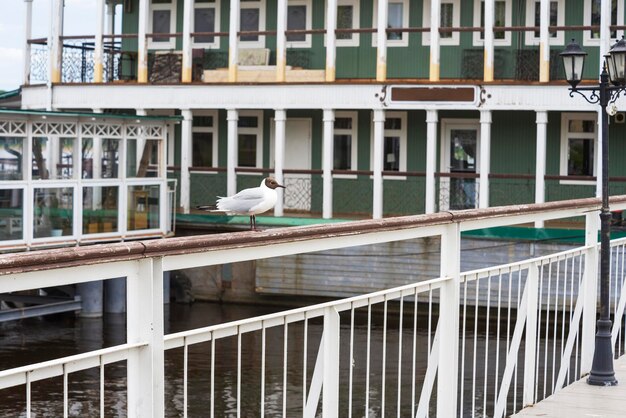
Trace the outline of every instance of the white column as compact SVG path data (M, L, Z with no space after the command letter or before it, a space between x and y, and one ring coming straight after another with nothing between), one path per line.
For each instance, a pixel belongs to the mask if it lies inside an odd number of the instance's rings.
M386 31L388 20L388 0L378 0L377 21L377 56L376 77L377 81L385 81L387 77L386 57L387 55L387 36Z
M535 401L535 381L537 337L537 330L538 290L539 264L535 262L529 266L526 284L526 290L523 292L527 294L526 301L526 327L525 338L523 391L522 399L524 407L533 405Z
M287 27L287 0L278 0L277 5L276 53L276 82L286 82L286 38L285 31Z
M384 154L384 132L385 112L381 109L375 109L373 118L374 124L374 136L373 159L373 219L381 219L383 216L383 181L382 174Z
M595 344L597 301L599 253L598 255L598 235L600 228L600 220L598 212L591 212L586 214L585 245L592 247L586 250L582 292L584 299L582 322L581 353L581 375L589 373L592 367Z
M440 77L440 36L439 32L440 24L440 14L441 0L431 0L431 9L430 48L430 58L429 81L439 81Z
M237 165L238 128L238 110L234 109L227 109L227 116L228 129L227 138L227 195L230 196L236 193L237 184L235 169Z
M115 5L111 3L106 3L106 12L107 16L105 28L105 35L113 35L115 32ZM107 73L108 81L113 80L114 65L114 61L113 54L109 54L108 59L104 63L107 68ZM104 43L109 43L110 47L113 47L115 39L110 37L104 39Z
M141 162L146 143L146 137L143 128L140 134L137 139L136 156L135 154L136 162L136 169L139 169ZM147 116L147 111L144 109L136 109L136 116Z
M322 215L324 219L330 219L333 215L333 181L332 176L334 144L334 129L335 111L332 109L324 109L323 114L323 144L322 151L323 187L323 210Z
M23 78L22 83L25 85L30 84L30 77L31 55L31 46L28 42L32 36L32 8L33 0L24 0L26 8L25 18L24 35L25 35L24 42Z
M183 24L182 47L182 74L181 79L183 83L188 83L192 81L192 59L191 36L191 28L193 20L193 8L194 0L184 0L183 9Z
M536 114L536 165L535 188L535 203L545 203L545 185L546 163L547 131L547 125L548 119L546 111L538 111ZM535 228L544 228L544 220L535 221Z
M493 30L494 24L494 0L485 0L484 3L484 81L489 82L494 81L494 34Z
M283 174L285 155L285 142L286 120L286 111L277 109L275 112L275 144L274 148L275 154L274 175L279 184L284 184L284 178ZM279 188L277 189L278 197L274 210L274 216L283 216L283 189Z
M490 160L491 138L491 131L492 115L490 110L481 110L480 115L481 130L480 135L480 155L479 178L479 208L485 208L489 207L489 186Z
M50 42L49 42L51 66L50 81L52 83L60 83L62 78L62 60L63 42L61 38L63 34L63 22L64 0L52 0L52 18Z
M549 38L550 10L550 0L540 0L540 50L539 57L540 61L539 66L540 70L539 79L540 82L549 82L550 53Z
M596 169L596 187L595 196L601 199L602 195L602 174L601 176L603 166L602 155L603 144L601 139L603 134L602 118L601 109L597 110L597 137L595 138L594 151L594 162Z
M604 55L608 53L610 40L610 30L611 18L612 0L601 0L600 5L600 34L599 57L598 67L600 72L602 71L604 60ZM602 197L602 176L601 176L603 164L602 163L602 143L601 139L603 134L601 109L598 109L597 114L597 130L598 134L596 140L595 154L596 178L596 197Z
M335 33L337 21L337 0L328 0L327 4L326 25L326 57L325 80L329 82L335 81L336 55L336 33Z
M189 170L192 163L192 136L193 114L191 110L186 109L181 111L183 118L181 126L181 156L180 171L181 175L180 192L180 206L185 214L190 212L190 172Z
M102 137L98 136L94 136L92 140L93 141L93 145L92 176L93 179L100 179L102 176ZM97 187L93 189L92 199L92 203L96 209L102 209L101 204L102 189ZM93 113L103 113L103 109L98 108L93 109ZM79 148L83 145L79 143ZM120 190L120 194L124 191Z
M96 32L95 37L94 60L94 83L102 83L103 79L103 44L104 22L104 18L105 0L97 0L96 9Z
M433 109L428 109L426 112L427 134L426 159L425 202L425 213L435 213L435 203L436 199L435 192L436 153L437 149L436 144L438 117L438 111Z
M240 24L239 20L240 10L240 0L230 0L229 33L229 61L228 82L236 82L238 77L237 73L238 71L238 37L237 33L239 32Z
M324 309L324 325L321 350L323 350L323 376L322 395L323 399L322 406L322 416L326 418L337 418L339 409L339 374L340 336L340 317L335 307L329 307Z
M149 9L148 4L148 0L139 0L138 17L138 66L137 81L140 83L148 83L148 60L147 39L146 35L148 20Z

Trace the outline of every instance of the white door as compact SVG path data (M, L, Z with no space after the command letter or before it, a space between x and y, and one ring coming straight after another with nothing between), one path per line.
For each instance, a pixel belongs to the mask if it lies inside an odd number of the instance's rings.
M312 150L311 125L311 119L303 119L294 118L286 120L285 137L285 155L284 170L300 170L307 171L311 169ZM284 183L286 187L284 191L284 209L307 211L311 211L311 177L310 173L284 173ZM272 120L271 127L271 138L270 145L271 167L274 167L274 147L275 135L274 133L275 125Z

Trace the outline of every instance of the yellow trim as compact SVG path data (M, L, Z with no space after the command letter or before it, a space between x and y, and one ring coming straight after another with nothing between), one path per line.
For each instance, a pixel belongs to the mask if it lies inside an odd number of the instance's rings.
M387 77L387 69L386 62L378 62L377 65L377 73L376 77L377 81L386 81Z
M143 67L143 66L138 68L138 83L147 83L148 81L148 71L147 67Z
M487 54L484 54L484 81L486 82L490 82L494 81L494 69L492 63L489 62Z
M60 83L61 81L61 73L60 69L53 68L52 70L51 81L53 83Z
M97 83L102 83L103 81L103 66L101 62L94 64L94 82Z
M192 68L190 67L186 67L182 69L182 82L185 83L190 83L192 80Z
M539 81L542 82L548 82L550 81L550 77L549 72L550 65L549 58L548 60L544 59L544 48L545 48L543 43L541 43L540 46L540 68Z
M283 57L281 57L277 56L276 69L276 81L279 82L285 82L286 80L286 66L285 68L286 63Z
M236 65L229 65L228 72L228 81L231 82L236 82L238 78L238 66Z
M325 72L325 81L328 82L334 82L336 78L335 71L335 67L327 66Z
M437 63L430 62L429 80L432 81L439 81L440 79L440 65Z

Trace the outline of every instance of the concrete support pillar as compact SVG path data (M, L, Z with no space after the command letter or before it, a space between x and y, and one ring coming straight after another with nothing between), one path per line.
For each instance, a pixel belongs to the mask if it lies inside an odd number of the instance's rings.
M426 159L425 209L425 213L434 213L436 200L435 187L436 156L437 146L436 147L438 116L438 111L433 109L426 110L427 136Z
M373 159L373 213L372 215L373 219L381 219L383 216L383 180L382 176L384 153L384 132L385 112L381 109L376 109L374 112L373 122L374 120L374 136Z
M323 180L323 210L322 215L324 219L330 219L333 215L333 181L332 177L334 145L334 129L335 111L332 109L324 109L323 114L323 137L322 158Z
M550 78L549 76L550 58L549 34L550 14L550 0L540 0L540 51L539 55L540 59L539 67L540 71L539 78L539 82L548 82Z
M388 0L378 0L377 19L377 67L376 65L377 70L376 75L377 81L381 82L386 81L387 75L386 59L387 53L387 36L386 31L388 20Z
M335 81L336 57L336 33L335 33L337 21L337 0L328 0L326 14L326 58L325 79L327 82L331 82Z
M148 83L148 52L146 32L147 32L148 18L149 13L148 0L139 0L138 15L138 66L137 79L138 83Z
M479 178L479 208L485 208L489 207L489 186L490 160L491 138L491 131L492 115L490 110L482 110L480 113L480 121L481 125L480 136L480 155Z
M547 133L547 125L548 119L546 111L538 111L536 114L536 163L535 186L535 203L545 203L545 185L546 163ZM535 221L535 228L544 228L544 220Z
M76 284L76 293L81 297L82 309L79 315L83 317L98 317L102 316L103 310L103 281L93 281Z
M182 70L181 79L183 83L190 83L192 80L192 68L191 27L193 19L193 0L184 0L183 9L183 24L182 47Z
M227 195L230 196L236 193L237 183L235 169L237 165L238 132L238 110L234 109L227 109L227 122L228 126L227 139Z
M228 82L236 82L238 77L238 34L240 26L239 18L240 12L240 0L230 0L229 35L229 61Z
M104 281L104 311L107 313L122 313L126 312L126 277L121 277L119 278L110 279Z
M484 82L490 82L494 80L494 35L493 28L494 26L495 0L484 0L484 30L485 28L484 37Z
M185 214L190 212L190 172L189 170L192 163L192 131L193 115L191 110L182 110L181 113L183 120L181 126L181 173L180 206Z
M96 32L95 36L94 59L94 83L102 83L103 79L103 63L104 47L103 43L104 25L105 0L97 0L96 7Z
M602 155L603 146L601 138L603 134L602 117L602 113L601 109L598 109L597 114L597 135L595 139L594 150L594 162L596 169L595 168L596 176L596 187L595 196L601 199L602 195L602 177L601 175L603 166Z
M285 158L285 142L286 120L286 111L278 108L275 112L275 143L274 150L275 152L274 175L279 184L284 184L284 178L283 173ZM283 216L283 202L284 194L283 189L279 188L277 189L278 197L274 210L274 216Z
M276 56L276 82L286 82L286 38L285 31L287 27L287 0L277 0L277 11Z
M440 16L441 0L431 0L431 12L430 19L431 17L430 40L430 58L429 81L439 81L440 77L440 36L439 32L440 24Z
M49 42L50 56L50 83L60 83L62 79L62 60L63 42L61 38L63 34L63 24L64 2L63 0L52 0L52 14L51 33Z
M29 42L32 36L32 8L33 0L24 0L26 8L25 15L24 36L25 34L24 43L23 79L22 83L26 85L30 84L30 77L31 55L31 46Z

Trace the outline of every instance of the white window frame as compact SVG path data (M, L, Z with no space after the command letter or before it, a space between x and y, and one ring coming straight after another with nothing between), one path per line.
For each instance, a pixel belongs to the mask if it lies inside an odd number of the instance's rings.
M600 46L600 38L592 38L589 30L583 31L583 46ZM583 13L584 19L584 25L591 25L591 0L584 0L584 9ZM617 0L617 25L624 25L624 2ZM622 35L624 35L624 30L616 30L616 37L610 40L611 45L621 38Z
M166 168L175 165L175 125L171 123L167 125L166 131L167 131L166 138L162 139L165 141L166 158L165 162ZM175 116L174 110L166 109L155 109L153 110L147 110L146 114L150 116Z
M306 10L306 14L305 29L309 31L312 27L312 0L288 0L288 4L287 7L292 6L305 6ZM311 34L305 34L305 41L286 41L286 48L311 48ZM288 10L287 15L288 17Z
M474 0L473 23L475 27L481 27L481 3L485 3L485 0ZM512 26L512 0L497 0L500 1L504 1L505 5L505 21L504 26L508 27ZM494 46L511 46L511 31L504 31L504 39L496 39L494 34L494 38L493 42ZM480 39L481 32L473 32L473 46L484 46L484 39Z
M171 3L161 4L154 4L151 0L149 7L149 16L148 20L149 33L154 33L153 22L153 12L160 10L169 10L171 19L170 22L170 33L176 33L176 20L177 0L171 0ZM169 42L154 42L151 36L148 40L148 49L158 49L162 50L167 49L175 49L176 45L176 37L169 37Z
M239 118L244 117L257 117L258 122L256 128L252 127L238 127L237 132L237 157L239 154L239 134L252 134L256 135L256 164L255 168L263 168L263 110L241 110L239 113ZM237 175L261 175L258 173L251 173L242 172ZM237 159L237 167L239 167L238 157Z
M266 0L258 0L256 1L240 1L240 9L259 9L259 26L258 31L266 31ZM259 35L257 41L245 41L240 38L238 42L241 49L252 48L265 48L265 35ZM241 20L240 23L240 30L242 30L241 27ZM240 12L239 12L241 17L241 10Z
M408 130L407 127L408 117L406 111L387 111L385 114L385 120L393 118L397 118L401 119L401 129L399 130L384 129L383 135L383 139L388 136L400 136L400 141L399 172L406 172L407 168L407 134ZM374 124L372 121L371 130L370 153L370 167L374 167L374 139L375 141L374 132ZM395 176L383 176L384 179L393 180L405 180L406 176ZM383 153L384 151L384 141L383 143ZM384 161L383 163L383 172L384 170Z
M410 5L408 0L388 0L389 3L402 3L403 7L402 25L403 29L409 27L409 9ZM409 32L402 32L402 38L397 40L391 40L387 39L387 47L407 47L409 44ZM374 0L373 19L373 28L377 28L378 16L377 18L378 4L378 0ZM377 48L377 37L375 33L372 36L372 46Z
M360 29L360 2L357 0L337 0L337 7L342 6L352 6L353 14L353 25L352 29ZM336 47L358 47L360 44L360 33L352 33L352 39L336 39L335 42ZM324 46L326 46L326 35L324 35ZM328 9L328 2L326 1L325 11Z
M539 0L527 0L526 5L526 26L535 26L535 12L534 8L536 3L539 3ZM551 0L550 3L554 2L558 3L557 26L565 26L565 0ZM528 45L536 46L540 44L540 37L536 36L534 31L527 31L525 34L525 44ZM549 45L564 45L564 31L557 31L555 37L549 36Z
M460 12L461 4L460 0L442 0L440 4L449 3L453 4L453 27L460 27ZM453 32L451 38L440 38L440 46L458 46L460 42L459 31ZM426 0L423 3L423 27L431 27L430 16L431 10L430 1ZM430 32L422 32L422 46L430 46Z
M192 21L195 17L195 9L208 9L212 8L215 9L215 20L214 31L219 33L220 29L220 0L213 0L213 2L205 3L198 3L194 1L194 12L192 15ZM220 49L220 37L215 35L213 42L195 42L195 40L192 40L192 47L196 48L215 49ZM195 22L192 22L192 28L195 28Z
M357 152L358 144L358 112L354 111L335 111L335 120L338 118L348 118L352 119L351 129L335 128L333 125L333 148L334 146L334 139L335 135L344 135L346 134L351 135L351 158L350 163L352 172L358 170L358 150ZM334 174L333 178L348 178L353 179L358 177L352 174ZM333 171L334 169L334 160L333 162Z
M192 126L191 152L190 165L193 164L193 133L212 133L212 156L211 167L218 167L218 141L219 143L218 134L218 110L197 110L193 112L193 117L199 116L200 117L209 116L213 118L213 124L211 127L199 126Z
M561 118L561 132L560 155L560 176L568 176L568 164L569 138L588 138L593 135L593 150L594 154L593 165L593 176L597 176L597 152L598 136L597 113L562 113ZM569 133L568 129L570 120L594 120L594 133ZM559 184L576 185L593 185L597 181L589 180L561 180Z

